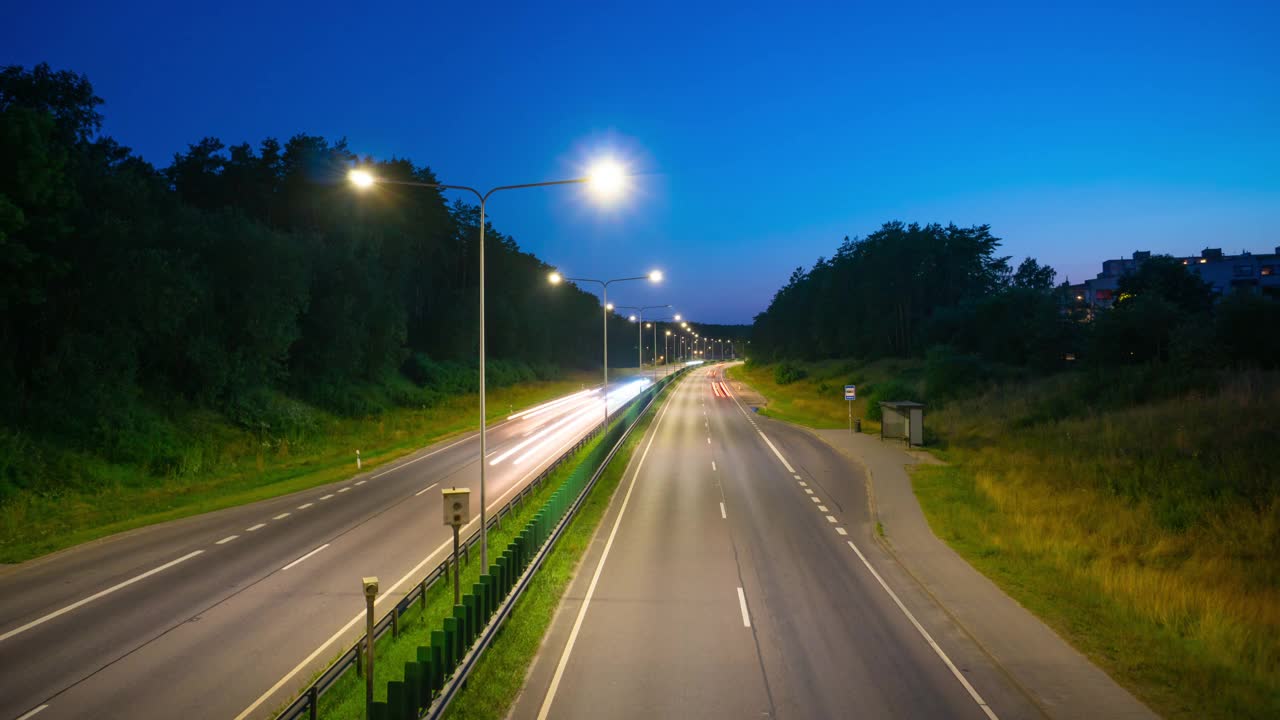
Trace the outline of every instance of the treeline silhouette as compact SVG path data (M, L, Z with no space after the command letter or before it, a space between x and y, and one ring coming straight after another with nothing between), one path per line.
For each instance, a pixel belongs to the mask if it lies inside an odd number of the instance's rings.
M931 375L950 381L930 384L953 390L988 376L1015 371L1045 373L1074 365L1097 369L1121 365L1157 364L1190 371L1231 367L1276 367L1280 360L1280 300L1242 290L1217 299L1209 285L1187 271L1179 259L1156 255L1121 280L1115 307L1092 313L1070 294L1065 284L1054 287L1055 271L1029 257L1013 269L1009 257L997 254L1001 243L987 225L967 227L889 223L863 238L845 239L831 258L819 258L810 269L797 268L766 310L754 318L752 359L773 361L845 358L927 357ZM784 367L783 376L797 371Z
M428 405L437 394L476 389L478 210L419 187L354 193L344 179L356 158L344 142L306 135L228 147L206 137L159 170L101 133L100 103L86 77L42 65L29 69L13 66L0 70L0 327L0 419L23 432L56 432L110 452L115 437L139 421L141 400L214 408L245 424L254 425L266 390L282 390L348 415L376 410L388 403ZM495 385L557 375L562 368L600 364L600 309L596 297L571 287L550 287L545 263L520 249L512 237L487 228L489 379ZM405 159L376 164L376 172L392 178L434 183L432 172ZM634 325L615 317L612 355L624 366L634 357Z

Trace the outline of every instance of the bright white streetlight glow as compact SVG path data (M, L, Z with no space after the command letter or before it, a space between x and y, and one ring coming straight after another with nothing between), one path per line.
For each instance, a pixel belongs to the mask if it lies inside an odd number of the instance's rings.
M370 187L375 183L375 178L370 172L360 169L355 169L350 171L349 176L349 181L357 187L362 189Z
M613 303L610 303L606 304L605 309L611 311L615 308L614 307Z
M629 321L634 322L636 321L636 316L633 314L628 317Z
M588 177L588 186L593 193L603 199L612 199L621 194L626 184L626 176L624 168L619 164L611 159L605 159L598 162L592 167Z
M680 321L682 320L682 316L680 314L676 314L674 317L675 322L676 321Z
M559 284L562 280L562 276L557 272L552 272L548 275L548 279L551 284Z
M648 276L650 281L657 283L663 281L663 275L662 271L658 270L652 270Z

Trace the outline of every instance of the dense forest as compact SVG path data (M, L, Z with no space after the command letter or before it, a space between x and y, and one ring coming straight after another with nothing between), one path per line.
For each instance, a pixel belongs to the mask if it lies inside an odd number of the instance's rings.
M375 163L357 157L344 141L306 135L228 147L214 137L199 140L159 170L101 131L101 103L85 76L41 66L0 69L0 387L0 423L16 432L58 437L110 454L122 433L143 420L141 408L178 404L215 409L247 427L257 423L268 392L284 392L345 415L376 411L381 401L420 407L441 394L474 391L476 385L478 208L417 187L355 193L344 178L357 159L389 178L435 183L431 170L403 159ZM600 366L600 310L597 298L576 288L549 286L546 265L492 226L487 228L489 381L494 386L557 375L562 368ZM611 357L625 367L635 359L635 327L620 316L613 319Z
M1280 301L1243 291L1217 299L1208 284L1189 273L1181 262L1165 255L1153 257L1134 272L1122 278L1115 307L1092 315L1068 293L1066 285L1054 286L1055 271L1028 257L1013 269L1009 257L998 255L1001 242L986 225L967 227L889 223L863 238L845 239L831 258L819 258L809 270L798 267L764 312L755 317L752 357L765 361L793 359L927 357L935 370L960 382L1004 369L1044 373L1075 365L1094 367L1156 363L1190 370L1239 366L1275 367L1280 361Z

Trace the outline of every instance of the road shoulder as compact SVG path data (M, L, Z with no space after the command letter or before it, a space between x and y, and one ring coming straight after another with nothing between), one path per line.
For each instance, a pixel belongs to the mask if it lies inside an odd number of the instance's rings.
M912 489L909 467L935 461L928 453L907 452L898 445L866 434L851 434L846 430L815 430L798 425L864 467L873 518L884 528L881 544L983 650L1008 673L1011 679L1051 718L1098 718L1149 719L1157 716L1024 607L1017 603L933 534Z

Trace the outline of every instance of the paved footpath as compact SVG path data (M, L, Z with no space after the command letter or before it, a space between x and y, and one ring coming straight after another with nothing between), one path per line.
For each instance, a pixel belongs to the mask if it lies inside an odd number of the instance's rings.
M936 462L927 452L907 452L900 443L864 434L852 434L845 430L809 430L814 434L865 468L872 515L884 525L887 548L987 654L991 656L1050 718L1112 718L1130 720L1157 718L1154 713L967 562L932 533L912 489L908 468L914 464Z

